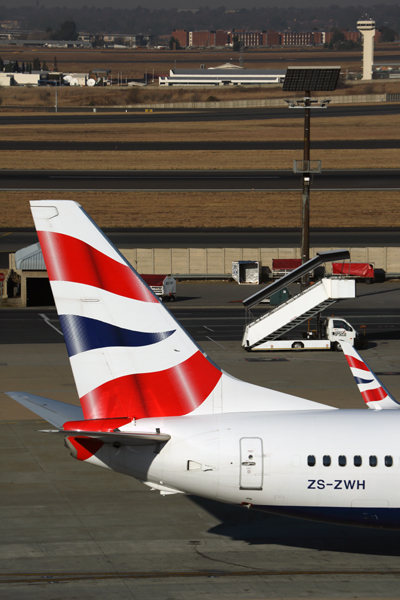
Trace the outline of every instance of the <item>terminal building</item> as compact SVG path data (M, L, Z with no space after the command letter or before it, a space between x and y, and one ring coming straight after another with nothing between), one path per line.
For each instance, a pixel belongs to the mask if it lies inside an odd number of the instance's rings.
M159 81L159 86L192 86L194 87L199 86L203 87L212 86L258 85L278 84L283 82L286 73L286 69L248 69L228 63L219 67L204 69L176 69L170 70L170 74L164 77L160 76Z

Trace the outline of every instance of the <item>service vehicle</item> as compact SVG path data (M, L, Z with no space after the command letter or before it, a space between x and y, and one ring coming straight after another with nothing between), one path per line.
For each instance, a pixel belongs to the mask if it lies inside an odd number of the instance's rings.
M278 350L342 350L342 342L346 342L352 346L358 348L362 346L358 333L348 321L342 318L334 317L330 317L325 319L317 318L317 329L304 332L299 332L297 337L292 334L289 339L283 338L266 341L252 348L253 351Z

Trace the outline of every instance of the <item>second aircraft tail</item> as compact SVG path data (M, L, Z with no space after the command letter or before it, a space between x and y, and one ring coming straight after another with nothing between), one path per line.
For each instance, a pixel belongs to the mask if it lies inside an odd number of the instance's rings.
M348 364L363 398L368 407L376 410L387 409L399 409L400 405L392 396L355 349L353 346L345 342L341 342L342 349L346 357Z

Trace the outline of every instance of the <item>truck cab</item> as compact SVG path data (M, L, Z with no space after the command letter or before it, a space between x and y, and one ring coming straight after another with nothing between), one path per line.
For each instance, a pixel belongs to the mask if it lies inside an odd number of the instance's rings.
M336 317L331 317L326 319L324 323L326 331L326 339L330 340L332 344L335 344L336 349L341 350L340 342L344 341L353 346L358 346L358 337L357 333L350 323L348 323L345 319Z

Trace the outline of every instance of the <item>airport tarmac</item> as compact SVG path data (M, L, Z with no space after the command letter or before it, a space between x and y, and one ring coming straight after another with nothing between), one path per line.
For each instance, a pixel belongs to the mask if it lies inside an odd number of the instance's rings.
M182 495L162 496L133 479L73 460L58 434L38 433L49 426L0 392L0 595L2 599L17 598L70 599L79 597L96 598L183 600L223 599L364 598L400 598L399 533L330 525L280 517ZM204 349L224 370L249 381L343 408L364 408L363 402L341 352L250 354L243 351L238 340L227 339L221 345L209 340L201 343ZM18 343L16 331L0 344L1 390L23 390L72 403L78 402L65 348L62 343ZM400 336L395 333L388 338L376 332L373 345L362 354L395 394L400 371ZM397 283L364 287L360 303L368 310L383 308L395 309L399 292ZM192 302L212 305L218 284L188 284L195 300L187 300L185 311L189 315ZM231 297L241 295L243 289L230 284Z
M126 171L108 170L18 170L2 169L0 181L0 191L39 191L49 193L53 191L64 192L85 191L197 191L299 191L301 187L301 178L291 170L136 170ZM336 191L340 190L367 191L395 191L400 189L400 178L397 169L332 169L321 172L313 184L313 191Z
M303 119L302 111L288 111L287 107L271 107L233 108L229 109L219 108L197 109L161 109L156 107L153 113L145 113L143 108L96 107L96 113L93 112L93 107L59 107L56 114L53 107L25 107L29 109L39 110L41 112L29 114L13 112L13 107L2 106L0 117L0 123L5 122L9 125L20 125L83 124L92 123L105 124L122 123L126 124L147 122L198 122L234 120L284 119L291 118ZM319 111L318 118L347 117L360 117L364 118L398 114L398 103L383 102L376 104L369 104L331 105L328 111L323 110Z

